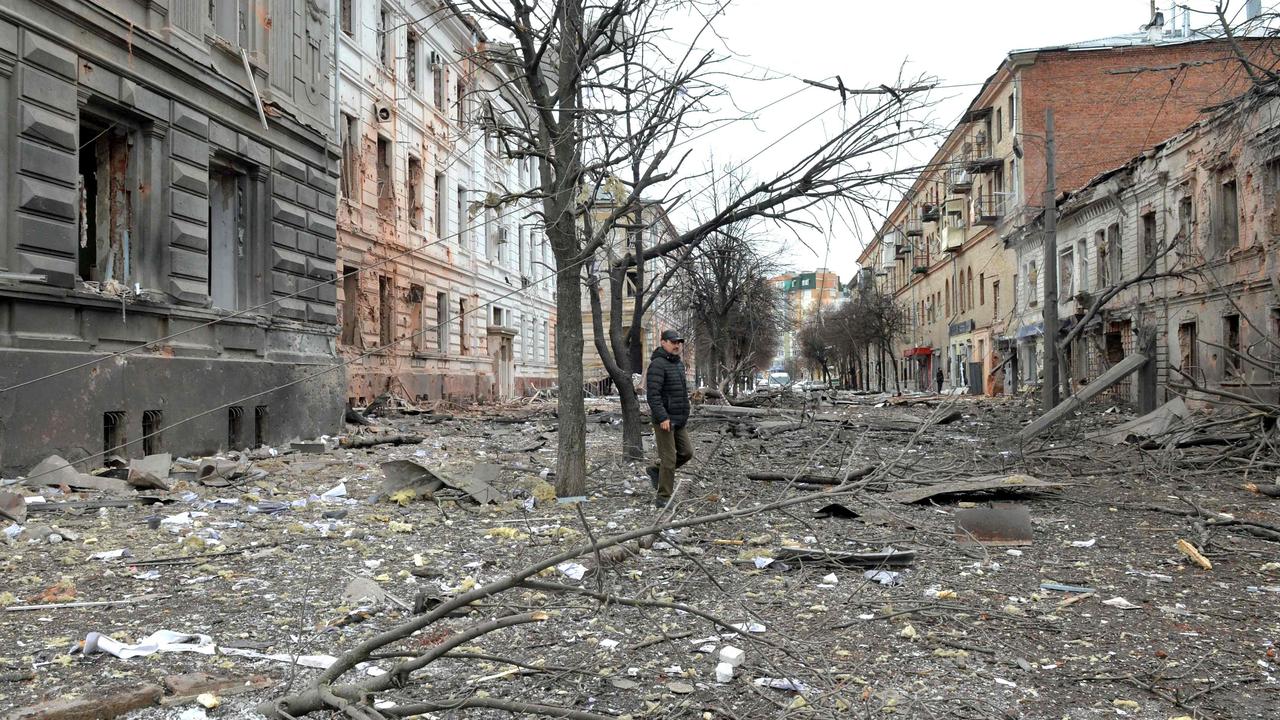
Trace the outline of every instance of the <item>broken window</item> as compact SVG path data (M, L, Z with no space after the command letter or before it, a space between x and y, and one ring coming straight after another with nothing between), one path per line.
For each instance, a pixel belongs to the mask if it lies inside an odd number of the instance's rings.
M1178 206L1179 238L1185 249L1190 249L1192 239L1194 218L1193 217L1193 209L1192 198L1188 195L1181 198Z
M409 209L409 223L415 229L421 229L423 220L422 163L420 159L410 156L408 160L408 179L407 190Z
M456 84L456 120L459 127L464 125L466 118L466 97L467 89L463 80L460 77Z
M103 454L111 454L124 447L127 443L126 426L127 413L123 411L110 411L103 414Z
M1107 230L1107 241L1108 257L1111 264L1109 275L1113 282L1120 283L1123 279L1123 247L1121 243L1119 224L1112 223Z
M1029 263L1026 275L1027 285L1027 307L1034 307L1038 306L1038 295L1037 291L1038 277L1038 269L1036 263L1033 261Z
M163 412L159 410L147 410L143 412L142 425L142 443L144 455L153 455L161 452L161 434L163 418Z
M443 111L445 107L445 98L446 78L445 69L437 54L433 52L432 56L431 69L433 85L433 101L436 108Z
M353 20L354 12L353 7L355 0L340 0L340 30L349 37L353 37Z
M215 35L237 47L243 46L247 37L247 0L208 0L208 19Z
M136 277L136 253L132 209L132 188L136 184L130 182L134 135L116 123L100 123L87 119L81 124L79 157L80 191L78 270L81 279L103 283L114 281L131 287Z
M456 201L457 223L457 241L460 248L464 249L468 249L468 235L467 230L468 220L465 203L465 188L459 184L457 190Z
M361 139L358 119L343 112L342 117L343 122L340 127L342 152L342 193L345 198L352 201L359 201L360 155L359 151Z
M379 350L387 350L393 342L394 312L394 280L387 276L379 276Z
M213 163L210 168L209 205L208 223L209 227L208 277L210 299L213 307L234 310L245 306L243 279L249 275L246 265L245 231L248 226L246 214L249 178L246 173L235 167Z
M227 449L232 450L242 448L243 421L244 409L239 406L230 406L228 410L227 441Z
M1071 297L1075 294L1074 279L1074 251L1069 248L1060 254L1059 263L1059 285L1063 297Z
M394 213L394 197L392 177L392 161L393 155L391 141L387 138L380 135L377 142L377 174L379 205L379 212L388 217L392 217Z
M548 362L550 354L550 338L548 321L542 321L541 336L541 358L543 362Z
M269 436L268 428L269 406L263 405L255 406L255 447L261 447L267 444Z
M1003 112L1002 108L995 108L995 121L994 125L996 140L999 141L1003 139Z
M348 346L355 346L358 336L359 275L359 269L350 265L345 265L342 286L343 293L342 302L342 312L341 343Z
M460 299L458 305L458 320L460 349L460 353L464 355L469 354L468 341L468 330L467 301L464 299Z
M1156 237L1156 216L1154 212L1149 212L1142 215L1141 219L1142 235L1141 239L1142 247L1142 253L1141 260L1144 264L1155 256L1158 245Z
M435 327L436 339L436 349L441 353L447 353L448 349L448 297L446 293L438 292L436 295L436 323Z
M504 325L504 311L501 307L494 306L492 309L492 325L500 327Z
M1077 263L1077 267L1074 274L1077 281L1076 293L1083 293L1087 291L1088 287L1088 249L1087 240L1083 238L1077 241L1075 253Z
M992 284L993 314L993 320L999 320L999 296L1000 284L999 280L995 280Z
M436 198L434 223L437 239L442 241L445 236L446 194L445 190L446 186L446 182L444 173L436 173L433 186Z
M1239 247L1239 215L1237 189L1236 180L1233 178L1222 183L1220 187L1219 202L1220 225L1218 234L1219 252L1224 252Z
M1241 342L1241 329L1240 316L1235 314L1224 316L1223 322L1224 368L1224 379L1233 376L1239 376L1242 372L1242 358L1243 348Z
M1110 281L1109 277L1110 267L1105 231L1099 230L1095 233L1096 263L1097 286L1099 290L1104 289L1110 285Z
M393 68L394 55L392 51L392 42L393 36L391 24L391 7L384 5L380 8L377 31L378 55L383 67Z
M417 352L423 349L423 335L422 331L423 317L424 287L411 283L407 299L409 331L412 350Z
M1180 323L1178 330L1178 341L1181 372L1194 379L1196 377L1195 372L1198 368L1197 323L1193 321Z
M419 37L417 32L413 29L409 29L407 34L406 53L406 81L409 87L415 91L421 90L418 83L419 45Z

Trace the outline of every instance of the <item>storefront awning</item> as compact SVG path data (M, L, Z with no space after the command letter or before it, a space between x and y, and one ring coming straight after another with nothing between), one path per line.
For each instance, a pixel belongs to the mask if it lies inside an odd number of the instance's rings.
M909 348L904 351L904 357L907 358L919 356L931 356L934 350L930 347L915 347L913 348Z
M1043 322L1039 322L1020 327L1015 336L1019 340L1020 340L1044 334L1043 333Z

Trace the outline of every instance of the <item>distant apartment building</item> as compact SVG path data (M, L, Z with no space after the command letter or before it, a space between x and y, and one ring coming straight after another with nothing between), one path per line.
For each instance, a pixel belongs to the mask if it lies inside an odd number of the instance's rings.
M1039 215L1045 183L1045 110L1052 107L1055 117L1056 163L1055 180L1058 192L1077 190L1095 176L1195 122L1204 110L1243 92L1248 79L1233 58L1231 43L1157 24L1140 33L1010 53L987 81L912 186L885 221L858 260L907 308L911 326L901 345L903 379L912 389L929 389L939 368L948 387L989 394L1012 391L1021 379L1007 373L1018 361L1018 345L1042 329L1016 313L1015 289L1037 268L1019 265L1007 243ZM1248 53L1268 52L1271 40L1239 37L1236 42Z
M1280 103L1269 93L1259 92L1159 144L1155 149L1103 174L1060 201L1057 234L1060 316L1067 328L1086 323L1065 353L1064 366L1077 389L1136 351L1150 354L1154 365L1154 403L1180 396L1198 397L1197 388L1224 391L1245 401L1276 402L1280 371L1280 300L1276 293L1280 179ZM1026 275L1016 301L1016 313L1023 328L1039 322L1040 273ZM1023 338L1018 355L1021 375L1029 381L1040 376L1045 348L1041 336ZM1019 268L1041 262L1043 244L1038 222L1014 244ZM1140 393L1136 376L1129 376L1105 392L1106 401L1138 402ZM1086 313L1100 294L1112 286L1142 277L1151 278L1122 289L1091 319Z
M786 329L783 335L778 358L775 367L783 365L796 358L798 350L795 342L796 334L803 325L815 317L821 310L834 308L843 298L843 288L838 275L825 268L812 271L786 273L772 277L770 281L779 291L783 300L783 316Z
M0 0L0 253L0 472L22 472L51 452L99 466L104 450L125 457L160 452L195 455L335 432L341 420L343 375L335 353L335 196L337 168L330 68L334 25L322 4L303 0L113 0L109 2Z
M497 207L490 198L538 184L535 161L506 155L484 126L482 109L493 106L499 114L521 103L498 66L477 64L476 52L486 41L478 24L448 3L351 0L339 4L336 74L338 129L343 160L337 216L340 266L341 354L350 364L347 397L357 405L387 392L414 400L508 398L554 382L554 275L550 250L529 204L510 203Z

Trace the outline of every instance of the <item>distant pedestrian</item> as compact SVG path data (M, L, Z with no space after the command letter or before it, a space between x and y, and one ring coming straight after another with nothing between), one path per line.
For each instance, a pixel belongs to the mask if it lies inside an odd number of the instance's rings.
M944 380L944 373L940 366L935 373L935 380L937 393L941 394Z
M646 375L646 390L654 431L659 463L648 467L647 472L656 492L655 507L663 507L669 502L674 490L675 470L693 458L692 445L686 428L690 407L685 370L681 357L684 340L677 331L669 329L662 331L659 348L654 349Z

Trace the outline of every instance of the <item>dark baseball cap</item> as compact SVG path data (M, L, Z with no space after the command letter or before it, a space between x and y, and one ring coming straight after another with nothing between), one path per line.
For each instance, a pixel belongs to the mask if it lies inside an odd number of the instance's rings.
M667 329L662 332L661 337L661 341L678 342L682 342L685 340L678 331L673 329Z

